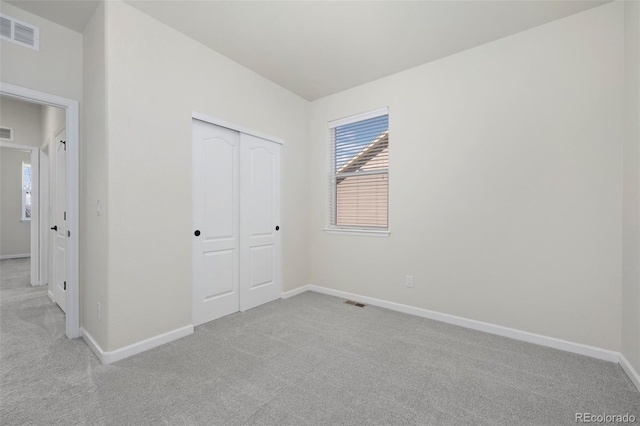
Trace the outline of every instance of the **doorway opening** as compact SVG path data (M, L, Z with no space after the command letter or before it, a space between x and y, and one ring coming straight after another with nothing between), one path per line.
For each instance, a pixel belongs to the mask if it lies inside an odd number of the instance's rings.
M65 313L65 333L68 338L80 337L79 312L79 110L77 101L56 96L0 82L0 99L3 111L0 126L12 129L10 138L0 140L0 149L28 153L30 162L22 161L22 191L19 209L22 223L27 223L29 230L29 245L28 252L17 254L30 259L30 274L29 283L33 286L47 286L48 295ZM4 114L14 109L20 109L17 114ZM33 116L24 115L27 110L33 111ZM3 246L9 241L3 236ZM16 203L3 202L3 206ZM30 118L30 124L24 122Z

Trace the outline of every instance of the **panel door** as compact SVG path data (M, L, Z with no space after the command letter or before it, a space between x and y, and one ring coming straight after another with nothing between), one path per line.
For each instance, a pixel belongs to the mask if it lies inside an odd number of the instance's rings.
M240 165L240 243L241 247L240 268L240 307L243 311L279 298L281 294L281 233L279 229L280 221L280 167L281 145L255 136L241 134Z
M55 137L55 188L54 227L52 228L55 232L54 243L53 269L54 281L54 297L56 302L66 314L66 243L67 237L66 214L66 130L64 130Z
M239 133L234 131L193 119L192 152L193 182L193 325L199 325L235 312L239 311L239 253L238 192Z

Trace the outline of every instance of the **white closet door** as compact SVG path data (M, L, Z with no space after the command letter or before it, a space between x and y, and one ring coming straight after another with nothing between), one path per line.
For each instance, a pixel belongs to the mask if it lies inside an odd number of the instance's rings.
M239 188L238 181L239 133L234 131L193 119L192 153L193 157L193 262L193 325L199 325L235 312L239 311L239 245L238 200Z
M240 167L240 307L243 311L281 297L281 233L279 229L280 219L280 165L281 145L264 139L241 133Z

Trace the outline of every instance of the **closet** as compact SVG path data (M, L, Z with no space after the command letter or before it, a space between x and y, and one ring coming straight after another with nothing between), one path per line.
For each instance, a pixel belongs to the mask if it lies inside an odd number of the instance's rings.
M281 293L280 182L281 143L193 118L192 124L193 255L193 325L199 325L238 311L243 311L279 298Z

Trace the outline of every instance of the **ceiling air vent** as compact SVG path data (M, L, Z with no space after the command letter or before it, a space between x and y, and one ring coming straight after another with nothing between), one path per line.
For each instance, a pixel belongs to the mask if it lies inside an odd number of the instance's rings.
M11 128L0 127L0 140L13 141L13 129Z
M4 14L0 14L0 37L4 40L12 42L22 46L30 48L39 52L39 28L25 22L16 19Z

